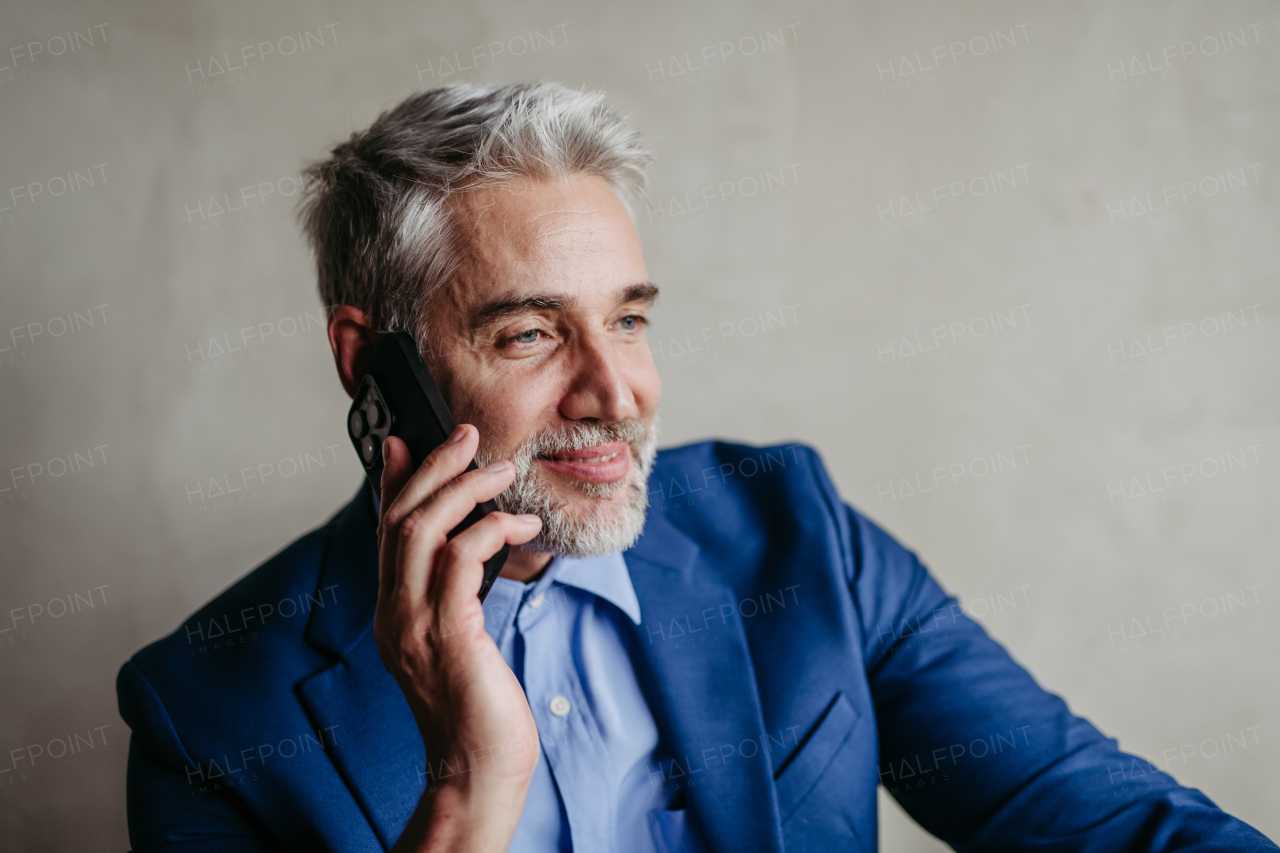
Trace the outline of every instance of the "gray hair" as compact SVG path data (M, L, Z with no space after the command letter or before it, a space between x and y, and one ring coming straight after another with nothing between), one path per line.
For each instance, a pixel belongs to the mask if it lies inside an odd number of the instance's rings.
M633 218L632 203L644 198L645 167L653 160L627 122L604 103L605 93L571 89L558 83L542 82L482 87L461 82L420 92L380 115L372 125L332 149L329 157L306 168L300 218L315 253L320 294L326 306L350 305L367 312L378 330L408 330L426 353L428 318L425 307L436 290L456 274L463 254L462 233L449 213L448 199L457 193L522 177L555 178L577 174L596 175L606 180Z

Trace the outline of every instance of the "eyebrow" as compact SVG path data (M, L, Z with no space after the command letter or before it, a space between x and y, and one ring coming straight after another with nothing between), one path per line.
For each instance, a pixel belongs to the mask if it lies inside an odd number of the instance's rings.
M535 294L519 298L497 300L483 305L472 314L471 327L473 331L502 321L509 318L534 311L571 309L579 303L575 296L540 295ZM657 298L659 291L656 285L649 281L628 285L619 292L619 304L634 302L652 304Z

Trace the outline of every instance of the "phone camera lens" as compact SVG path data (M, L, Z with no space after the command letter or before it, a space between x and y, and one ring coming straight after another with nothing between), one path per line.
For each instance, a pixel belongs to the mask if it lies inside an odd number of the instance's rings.
M364 410L367 414L367 418L373 429L381 429L384 425L386 421L386 414L385 409L380 401L373 399L368 402Z
M362 458L366 466L372 466L376 460L379 449L379 444L374 435L368 435L363 438L360 446Z
M369 426L364 409L355 409L351 414L349 424L349 429L352 436L357 440L365 437L369 431Z

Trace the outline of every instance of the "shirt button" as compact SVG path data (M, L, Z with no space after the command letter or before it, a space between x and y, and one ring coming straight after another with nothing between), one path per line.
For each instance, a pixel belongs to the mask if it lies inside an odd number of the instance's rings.
M569 714L571 707L570 701L565 697L561 695L557 695L550 700L549 705L549 709L551 713L558 717L563 717Z
M544 593L540 593L529 601L530 606L534 608L539 608L543 604L544 598Z

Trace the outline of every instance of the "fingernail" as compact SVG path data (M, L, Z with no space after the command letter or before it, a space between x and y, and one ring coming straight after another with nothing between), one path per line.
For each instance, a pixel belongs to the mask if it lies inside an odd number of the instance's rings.
M389 436L383 440L381 447L381 454L384 464L388 457Z
M524 523L541 523L541 517L535 514L520 514L515 516L515 518Z
M488 472L499 472L507 469L512 464L506 460L497 460L483 467L481 470Z
M465 430L463 426L459 424L450 435L444 445L451 445L460 441L465 434Z

